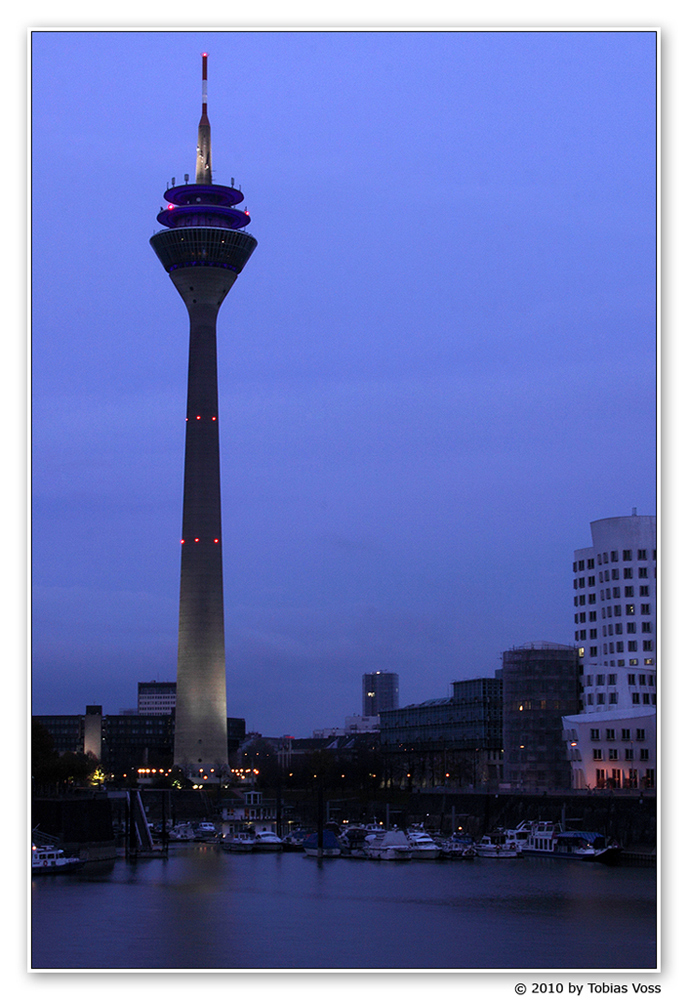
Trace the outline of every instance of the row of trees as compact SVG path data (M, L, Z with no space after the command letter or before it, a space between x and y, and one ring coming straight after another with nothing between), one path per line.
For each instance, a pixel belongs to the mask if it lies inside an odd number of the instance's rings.
M37 721L32 719L32 776L34 787L49 790L63 790L70 786L98 783L99 777L99 765L97 759L91 754L67 752L62 754L56 752L52 735Z

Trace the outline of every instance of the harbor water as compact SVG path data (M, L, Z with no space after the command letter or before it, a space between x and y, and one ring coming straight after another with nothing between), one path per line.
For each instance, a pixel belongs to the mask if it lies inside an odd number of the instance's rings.
M95 863L74 874L34 879L31 886L32 969L347 970L654 970L657 966L656 871L545 859L386 862L347 858L315 859L300 853L231 854L212 844L173 845L168 857Z

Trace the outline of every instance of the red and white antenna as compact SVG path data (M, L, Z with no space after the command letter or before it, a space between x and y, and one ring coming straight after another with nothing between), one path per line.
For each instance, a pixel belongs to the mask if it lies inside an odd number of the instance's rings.
M196 184L212 184L211 156L211 142L210 125L207 113L207 64L208 54L204 52L202 56L202 112L198 130L196 177Z

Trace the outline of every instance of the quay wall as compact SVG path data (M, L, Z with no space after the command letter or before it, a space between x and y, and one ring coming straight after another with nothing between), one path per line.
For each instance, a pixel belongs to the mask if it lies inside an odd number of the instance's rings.
M404 817L406 824L424 822L426 826L449 831L453 816L456 826L460 825L476 838L497 827L513 828L525 820L545 820L560 822L563 815L568 828L599 832L621 844L629 852L653 853L657 847L656 796L646 793L551 793L476 792L456 793L434 791L409 794Z
M32 829L38 828L40 832L58 838L66 854L77 854L84 860L108 860L116 857L116 846L111 807L106 794L83 796L58 796L32 799Z

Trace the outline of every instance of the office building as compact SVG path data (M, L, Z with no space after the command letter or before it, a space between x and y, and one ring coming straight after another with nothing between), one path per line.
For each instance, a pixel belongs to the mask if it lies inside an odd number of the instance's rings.
M571 787L567 755L561 740L561 719L564 714L575 711L579 703L578 654L575 647L547 642L536 642L506 651L502 654L504 784L512 790L538 792Z
M139 715L170 715L176 708L176 682L167 682L151 681L138 683L138 692L137 711Z

